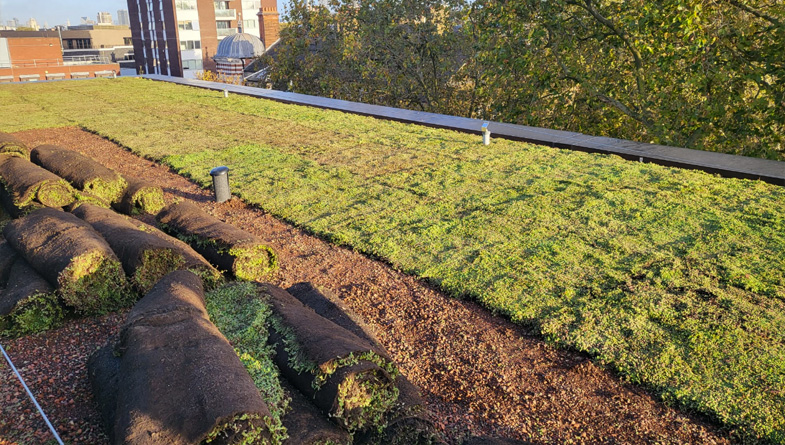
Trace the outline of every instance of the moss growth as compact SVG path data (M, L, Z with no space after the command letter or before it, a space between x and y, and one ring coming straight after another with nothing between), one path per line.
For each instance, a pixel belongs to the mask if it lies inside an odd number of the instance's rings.
M267 421L260 416L243 414L217 426L214 430L210 432L202 443L207 444L215 442L221 444L225 444L229 443L239 445L261 444L267 445L272 443L264 437L265 429L256 425Z
M126 181L118 175L118 179L111 181L107 181L102 178L96 178L84 184L84 191L94 195L100 199L110 203L118 200L124 191L127 185Z
M110 207L107 201L97 196L87 192L75 190L74 195L77 201L73 204L73 208L77 207L83 203L86 203L98 206L104 208L108 208Z
M118 261L108 258L99 252L90 252L73 258L68 266L60 274L58 278L58 290L64 302L78 311L85 314L101 314L126 307L136 299L128 287L122 267Z
M268 424L274 444L282 443L288 436L281 419L288 409L290 401L280 384L280 374L273 361L274 350L268 344L268 330L267 325L271 312L270 307L259 298L256 286L250 283L230 283L206 293L206 306L211 319L232 344L240 359L253 379L263 398L267 404L271 414Z
M148 291L165 275L173 271L181 269L185 262L184 258L178 252L168 249L156 249L144 251L142 260L131 279L132 285L143 295Z
M0 155L16 156L24 159L29 160L30 155L29 151L25 146L17 144L0 144Z
M269 247L265 245L257 245L252 247L243 247L228 249L224 249L226 253L236 258L233 265L233 271L234 275L237 279L249 281L256 281L268 275L277 268L278 264L277 257L273 250Z
M131 213L135 215L142 214L150 214L154 215L161 211L166 204L164 198L162 190L158 187L143 187L131 196L131 201L133 205Z
M0 333L10 336L21 336L28 335L52 329L61 325L65 317L64 311L56 295L49 293L39 293L31 296L17 306L14 311L6 316L0 318Z
M35 193L35 199L39 202L48 207L63 207L72 203L75 198L75 190L64 180L57 181L49 181L42 183Z
M393 386L384 377L373 374L364 373L356 376L350 376L339 384L338 393L338 409L331 415L350 431L362 430L375 427L378 432L382 432L385 426L385 416L395 404L398 398L398 389Z

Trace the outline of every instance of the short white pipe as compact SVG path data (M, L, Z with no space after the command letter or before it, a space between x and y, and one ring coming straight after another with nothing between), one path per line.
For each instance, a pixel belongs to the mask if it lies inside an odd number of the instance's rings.
M490 137L491 133L489 129L488 128L489 123L485 122L482 126L482 130L483 144L485 145L489 145L490 143Z

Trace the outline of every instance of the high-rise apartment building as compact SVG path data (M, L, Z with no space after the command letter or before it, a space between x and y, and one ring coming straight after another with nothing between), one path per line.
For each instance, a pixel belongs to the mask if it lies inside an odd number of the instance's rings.
M129 14L128 10L117 10L117 24L121 26L130 26L130 21Z
M97 15L97 24L109 25L113 25L112 17L111 13L107 12L99 12Z
M220 40L238 32L238 25L244 32L260 36L267 47L278 39L277 28L278 16L276 0L128 0L135 59L138 72L145 74L160 74L192 78L196 71L205 70L215 71L216 67L213 59ZM260 24L268 29L263 36ZM275 22L275 32L269 32ZM266 21L256 14L263 13Z

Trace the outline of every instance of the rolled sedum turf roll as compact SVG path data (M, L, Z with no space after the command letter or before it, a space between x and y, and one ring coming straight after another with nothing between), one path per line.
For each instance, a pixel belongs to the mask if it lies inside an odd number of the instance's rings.
M105 167L91 158L74 151L53 145L41 145L32 150L30 158L32 162L60 176L68 181L81 191L87 192L107 202L113 202L119 199L126 186L125 180L117 173L110 169Z
M230 444L269 443L268 410L253 382L228 341L210 321L205 310L201 282L197 276L187 271L176 271L163 278L131 310L111 354L104 351L90 361L89 374L106 423L111 425L109 433L114 443L186 445L207 443ZM119 355L118 361L112 363L112 355Z
M0 156L0 180L8 193L14 206L22 210L29 206L34 205L35 201L47 207L59 208L71 204L75 200L74 191L68 182L53 173L22 158L9 156Z
M354 437L357 444L422 445L439 444L444 443L442 437L429 417L425 407L425 403L418 388L401 373L395 378L395 385L399 392L398 398L386 417L384 430L370 430ZM319 288L308 282L300 282L288 288L288 292L319 315L331 321L373 345L376 350L386 352L369 326L334 294L326 288Z
M24 143L14 136L8 133L0 132L0 155L8 155L17 156L29 160L30 154L30 150Z
M270 319L270 343L275 347L275 360L283 375L318 407L340 425L350 431L359 431L369 429L383 430L386 415L395 405L399 392L394 383L398 373L397 367L387 355L366 341L317 314L283 289L268 284L258 284L260 291L269 302L272 312Z
M128 185L118 201L112 204L113 208L118 211L127 215L150 214L154 215L158 214L165 205L164 195L161 188L141 179L130 177L124 177Z
M81 313L94 314L108 312L128 305L132 301L127 286L127 282L120 262L106 241L90 225L73 215L59 210L46 208L37 210L22 218L9 222L3 230L3 235L12 247L40 274L52 285L55 286L64 303Z
M353 443L351 435L346 431L330 421L313 403L290 384L284 380L281 385L290 397L289 410L283 417L283 423L289 434L289 440L285 443L308 445L321 445L325 444L346 445Z
M134 287L144 295L153 285L170 272L183 269L189 269L212 280L217 280L220 274L205 260L201 258L186 245L148 225L107 209L87 203L83 203L71 212L92 226L108 243L121 262L124 270Z
M10 269L7 285L4 290L0 291L0 332L9 335L26 335L51 329L60 325L64 317L64 312L52 286L31 267L27 263L22 257L17 256Z
M220 270L230 273L239 280L255 281L260 280L277 266L277 258L273 250L252 234L226 223L204 212L195 204L188 202L183 202L166 206L157 216L163 230L179 238L190 245Z

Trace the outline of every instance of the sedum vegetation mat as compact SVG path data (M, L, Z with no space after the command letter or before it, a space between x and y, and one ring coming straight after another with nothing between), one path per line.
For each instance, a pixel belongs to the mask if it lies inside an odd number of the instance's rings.
M327 238L385 260L396 267L427 279L456 296L469 296L518 323L535 328L555 344L586 351L633 382L649 386L668 402L709 414L753 437L785 444L785 282L785 189L763 182L715 177L706 173L624 161L616 157L567 151L498 139L484 147L476 136L237 96L224 99L222 93L136 79L0 86L0 131L13 132L29 129L77 125L120 143L139 155L160 161L207 187L210 167L228 165L234 193L272 213Z

